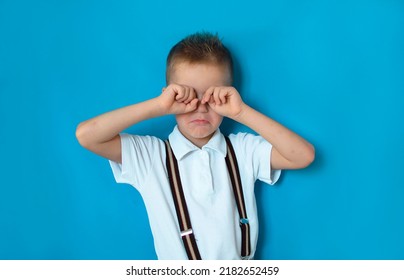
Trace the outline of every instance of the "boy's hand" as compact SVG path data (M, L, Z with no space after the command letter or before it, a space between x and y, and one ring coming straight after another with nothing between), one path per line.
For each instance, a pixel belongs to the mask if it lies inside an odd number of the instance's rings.
M228 117L234 119L238 117L241 113L243 109L244 103L241 98L237 90L233 87L210 87L204 94L201 101L202 104L208 104L210 108L220 115Z
M191 112L196 110L198 101L196 93L194 89L190 87L176 84L171 84L163 89L162 94L157 98L159 105L163 112L163 114L181 114Z

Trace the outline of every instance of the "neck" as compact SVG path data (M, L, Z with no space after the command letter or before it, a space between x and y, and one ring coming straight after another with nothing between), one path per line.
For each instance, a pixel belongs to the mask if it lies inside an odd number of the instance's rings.
M208 143L214 134L214 133L211 134L205 137L197 138L184 134L179 128L180 133L188 140L193 144L196 146L201 149L202 147Z
M190 139L186 137L186 138L196 146L201 149L202 147L208 143L212 135L208 138L198 139Z

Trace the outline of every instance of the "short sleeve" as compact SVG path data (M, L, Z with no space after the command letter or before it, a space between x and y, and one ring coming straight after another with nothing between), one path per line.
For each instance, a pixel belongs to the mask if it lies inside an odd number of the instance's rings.
M272 170L271 165L271 157L272 145L262 137L247 133L239 133L236 135L231 135L229 136L235 144L239 154L243 162L239 162L239 166L241 164L251 173L255 180L259 180L271 185L275 184L279 178L282 170Z
M156 150L158 150L161 140L155 137L149 136L140 136L123 133L120 134L122 155L122 165L111 160L110 163L114 177L117 183L126 183L131 185L140 190L142 187L144 181L152 167L154 157Z

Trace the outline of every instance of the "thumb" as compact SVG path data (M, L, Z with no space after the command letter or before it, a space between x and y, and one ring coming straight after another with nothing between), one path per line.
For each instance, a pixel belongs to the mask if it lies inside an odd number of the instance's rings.
M197 106L197 105L199 101L197 98L194 98L190 103L186 104L186 112L191 112L196 110Z

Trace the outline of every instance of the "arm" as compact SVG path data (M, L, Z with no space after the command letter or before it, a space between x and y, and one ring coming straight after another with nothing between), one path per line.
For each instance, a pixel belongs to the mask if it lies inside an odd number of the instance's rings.
M251 128L272 144L271 165L272 169L294 169L303 168L309 165L314 159L314 147L300 136L285 127L279 123L255 110L243 102L239 94L235 88L231 87L212 87L205 92L202 103L208 103L213 110L222 115L230 118Z
M144 120L168 114L173 114L184 113L195 110L198 102L195 91L191 88L179 85L172 84L165 88L160 96L146 101L125 107L106 113L83 122L78 125L76 132L76 136L80 144L87 149L97 154L116 162L121 163L121 145L119 133L131 126Z

